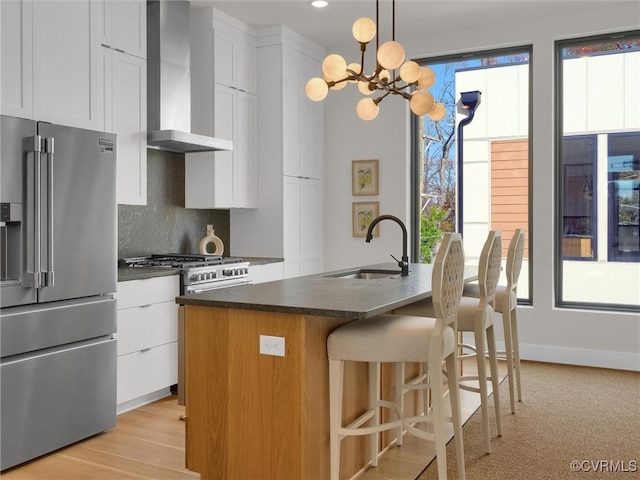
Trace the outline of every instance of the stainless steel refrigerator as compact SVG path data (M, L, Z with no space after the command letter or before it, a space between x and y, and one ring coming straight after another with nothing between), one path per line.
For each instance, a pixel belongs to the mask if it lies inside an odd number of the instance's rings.
M4 116L0 116L0 402L0 463L3 470L111 428L116 422L116 316L117 248L116 151L116 135Z

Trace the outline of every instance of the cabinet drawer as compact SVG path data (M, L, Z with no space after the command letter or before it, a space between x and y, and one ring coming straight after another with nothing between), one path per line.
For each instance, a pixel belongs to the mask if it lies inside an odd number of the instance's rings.
M143 351L117 357L117 405L154 392L163 388L169 387L177 383L177 342L156 347Z
M179 296L179 275L167 276L121 282L117 283L117 292L116 297L118 301L117 309L124 309L134 307L147 305L161 302L174 301L175 297Z
M118 356L177 341L177 319L178 305L173 302L163 302L141 307L128 308L117 312L118 317Z

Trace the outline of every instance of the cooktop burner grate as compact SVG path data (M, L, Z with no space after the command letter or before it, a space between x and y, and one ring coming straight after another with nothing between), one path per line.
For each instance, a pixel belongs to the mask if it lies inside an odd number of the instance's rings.
M132 267L148 267L152 266L174 268L193 268L207 266L233 264L242 262L242 258L238 257L226 257L209 255L191 254L179 254L172 253L168 254L155 254L148 256L125 258L120 261L120 265Z

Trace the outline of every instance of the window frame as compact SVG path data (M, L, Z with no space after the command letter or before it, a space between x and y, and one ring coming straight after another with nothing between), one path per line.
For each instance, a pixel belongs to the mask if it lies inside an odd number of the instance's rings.
M413 60L422 66L433 64L448 63L473 59L498 57L524 53L528 55L528 145L528 195L529 207L527 224L528 261L530 266L528 270L528 280L529 290L526 297L518 297L518 305L533 305L533 270L531 266L534 262L533 237L534 233L533 228L533 73L534 51L533 44L525 44L501 48L488 49L428 57L414 58ZM411 149L410 170L411 168L410 189L411 200L410 209L410 223L411 227L410 256L412 263L420 260L420 226L421 206L419 200L421 192L419 150L418 146L420 121L418 116L410 112L411 117L410 128ZM519 295L525 293L518 290Z
M640 30L629 30L621 32L617 32L558 40L554 42L555 67L554 84L555 100L554 104L555 122L553 138L554 138L554 173L555 177L553 193L555 206L554 211L554 227L553 242L554 250L553 259L554 285L554 304L556 308L575 309L587 309L595 311L626 312L640 312L640 307L635 305L565 300L563 296L563 284L564 280L563 263L563 247L562 240L564 207L563 202L563 150L562 146L564 135L563 94L563 49L591 44L618 41L624 38L640 38ZM610 218L606 218L607 224Z

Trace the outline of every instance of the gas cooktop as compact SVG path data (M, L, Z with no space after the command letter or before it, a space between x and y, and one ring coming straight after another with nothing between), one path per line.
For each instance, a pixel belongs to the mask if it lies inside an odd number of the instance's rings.
M191 254L167 253L169 254L155 254L147 256L124 258L119 261L120 266L137 267L152 267L187 268L193 268L207 266L233 264L242 262L242 258L238 257L227 257L211 255Z

